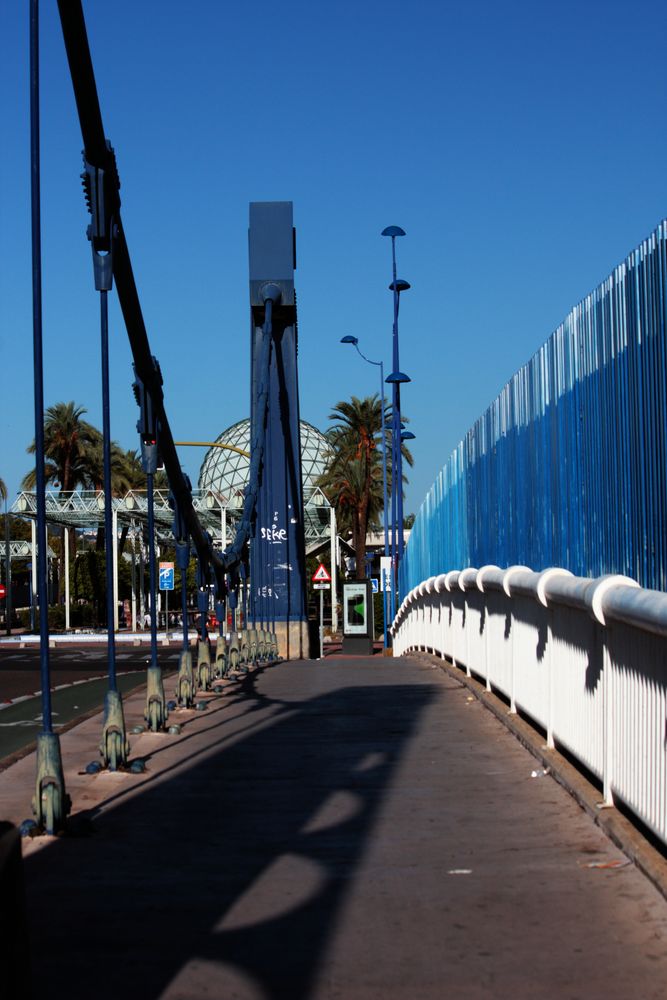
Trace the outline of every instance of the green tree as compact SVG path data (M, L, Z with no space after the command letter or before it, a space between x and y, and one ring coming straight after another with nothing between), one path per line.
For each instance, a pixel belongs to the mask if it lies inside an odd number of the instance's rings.
M356 577L363 580L365 571L366 537L370 525L378 522L383 509L382 428L382 402L376 394L362 399L353 396L350 401L337 402L328 418L335 422L327 433L330 448L326 470L318 483L335 507L338 522L342 530L351 531L356 557ZM389 418L386 414L387 454L391 455L391 434ZM407 464L412 465L412 458L406 447L402 445L402 453ZM388 485L391 489L391 471L388 467Z
M86 486L90 483L91 456L101 440L101 433L93 425L82 419L82 415L87 412L85 408L70 401L57 403L45 410L44 432L45 476L47 484L58 485L61 492L70 492L81 486ZM22 489L34 489L36 482L36 470L32 469L24 478L22 484ZM35 440L27 448L28 453L35 454Z
M91 456L101 439L100 431L82 418L87 409L71 401L57 403L46 409L44 417L44 470L46 483L58 487L61 493L70 492L81 486L87 486L90 479ZM36 467L23 477L22 488L28 490L34 489L36 485ZM60 593L62 572L59 572L57 601L60 602ZM26 450L34 455L36 447L34 439ZM75 549L75 538L72 532L70 544L72 556ZM64 526L61 530L61 552L64 551Z
M4 480L0 477L0 500L4 501L7 497L7 489Z

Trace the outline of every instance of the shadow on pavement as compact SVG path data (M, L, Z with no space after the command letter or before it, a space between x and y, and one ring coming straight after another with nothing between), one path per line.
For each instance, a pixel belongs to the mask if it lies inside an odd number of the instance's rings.
M189 762L152 783L139 795L125 796L95 818L95 833L87 838L65 838L26 859L26 872L34 985L44 984L50 998L111 1000L123 996L158 1000L172 983L168 996L307 998L396 768L434 690L429 685L390 685L345 687L302 702L256 703L251 687L245 691L254 726L232 732L244 715L208 733L206 750L197 749Z

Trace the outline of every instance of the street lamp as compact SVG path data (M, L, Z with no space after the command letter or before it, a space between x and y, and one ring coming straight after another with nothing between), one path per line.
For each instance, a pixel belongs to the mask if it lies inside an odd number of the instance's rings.
M402 457L400 437L400 384L410 381L409 377L400 371L399 356L398 321L400 302L400 292L410 289L410 284L405 280L397 278L395 244L396 238L406 235L404 230L397 226L389 226L383 230L381 235L390 237L392 249L392 281L389 287L393 294L393 311L392 356L393 370L386 380L392 387L392 506L393 540L392 551L394 575L394 585L392 589L394 615L397 607L398 567L403 554L403 538Z
M341 338L341 343L353 345L358 353L364 360L372 365L380 368L381 427L383 464L383 516L384 538L384 550L385 560L389 555L388 504L387 469L386 440L385 415L384 367L382 361L373 361L365 356L358 347L358 338L349 335ZM383 594L384 626L384 637L383 642L385 652L388 647L387 637L388 602L385 581L385 572L384 569L381 573L381 581Z

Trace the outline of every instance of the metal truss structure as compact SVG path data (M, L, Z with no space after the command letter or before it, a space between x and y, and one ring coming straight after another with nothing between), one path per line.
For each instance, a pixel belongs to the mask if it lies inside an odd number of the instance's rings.
M47 491L46 496L46 515L48 523L69 528L93 530L104 521L104 498L102 492L78 490L66 493ZM243 503L243 493L239 491L229 496L210 490L193 491L193 507L201 522L218 545L224 533L225 545L240 519ZM307 545L322 541L331 535L331 505L319 487L304 487L304 520ZM117 524L135 526L148 523L146 491L133 490L113 500L113 513ZM168 544L172 541L173 511L169 503L169 492L165 490L154 490L156 535ZM36 493L24 491L18 494L11 508L11 513L33 520L37 517ZM21 555L30 555L30 542L11 542L11 555L15 557L15 546L25 546L25 552L21 551ZM4 543L0 543L0 552L4 552Z
M30 558L32 549L30 541L24 540L10 540L10 560ZM0 561L4 562L6 555L6 546L4 541L0 541ZM48 559L53 559L55 554L49 545L47 552Z

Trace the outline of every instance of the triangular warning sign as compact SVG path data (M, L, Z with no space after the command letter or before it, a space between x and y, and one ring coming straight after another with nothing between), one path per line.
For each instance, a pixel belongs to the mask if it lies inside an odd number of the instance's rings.
M320 564L315 572L312 577L312 581L317 582L330 582L331 578L324 564Z

